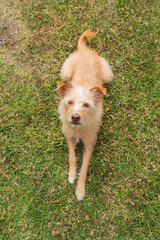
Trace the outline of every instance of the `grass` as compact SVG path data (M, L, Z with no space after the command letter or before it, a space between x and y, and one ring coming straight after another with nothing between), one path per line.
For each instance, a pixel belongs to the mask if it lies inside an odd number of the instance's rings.
M0 9L0 42L1 46L0 71L1 76L0 85L0 121L1 137L0 174L1 178L0 185L0 212L0 239L70 239L107 239L120 240L159 239L159 219L160 215L159 198L159 134L158 130L159 118L159 83L158 74L159 18L158 1L111 1L69 1L65 0L55 1L37 0L33 1L3 0ZM68 165L68 151L64 137L61 132L61 126L57 112L59 97L55 90L61 65L68 55L76 48L78 39L81 33L89 28L97 32L97 36L92 40L91 46L111 63L115 76L112 87L108 87L108 92L104 102L104 108L103 123L99 133L97 142L88 173L85 200L79 203L75 197L75 186L70 186L67 179ZM78 145L77 152L80 167L82 153L82 146ZM116 61L120 61L120 66L116 67Z

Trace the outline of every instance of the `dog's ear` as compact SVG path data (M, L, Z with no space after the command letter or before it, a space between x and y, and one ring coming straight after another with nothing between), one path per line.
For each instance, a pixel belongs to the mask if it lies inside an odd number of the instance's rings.
M94 87L89 90L93 93L96 104L97 103L102 100L104 95L106 95L106 88L104 88Z
M58 82L57 85L57 89L55 90L58 90L60 94L61 97L64 97L66 95L67 91L69 91L72 87L73 86L69 83Z

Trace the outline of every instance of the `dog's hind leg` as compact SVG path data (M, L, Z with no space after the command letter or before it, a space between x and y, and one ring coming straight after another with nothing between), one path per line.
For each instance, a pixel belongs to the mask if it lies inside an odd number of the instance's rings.
M76 157L75 152L76 140L74 138L70 138L66 140L68 141L67 142L69 150L69 178L68 176L69 183L73 184L76 177Z
M78 57L77 53L74 53L70 55L65 61L62 66L60 74L61 78L65 81L71 81L74 74L74 71L77 63Z
M101 71L102 75L102 79L103 83L110 83L112 80L114 75L112 71L111 67L107 61L102 57L100 57Z

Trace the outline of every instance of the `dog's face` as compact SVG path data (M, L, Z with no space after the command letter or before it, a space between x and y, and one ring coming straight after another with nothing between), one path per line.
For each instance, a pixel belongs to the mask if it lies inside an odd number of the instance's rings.
M106 92L106 88L100 88L96 87L89 89L85 89L85 88L81 86L75 87L73 86L69 83L64 83L58 82L57 87L62 98L59 109L60 117L63 122L67 122L70 126L75 127L81 126L81 125L85 126L89 125L92 121L96 121L95 116L99 117L97 113L98 103L102 101L103 97Z

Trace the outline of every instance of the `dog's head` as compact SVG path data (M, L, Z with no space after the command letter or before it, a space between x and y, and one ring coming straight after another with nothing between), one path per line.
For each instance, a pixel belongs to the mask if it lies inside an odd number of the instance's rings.
M81 86L75 86L69 83L66 83L58 82L57 87L58 92L59 91L60 95L62 98L59 109L60 117L62 121L66 121L67 122L72 126L88 125L93 121L97 121L101 113L99 114L98 110L101 109L99 103L103 101L103 97L106 93L106 89L104 88L94 87L90 89L87 89Z

